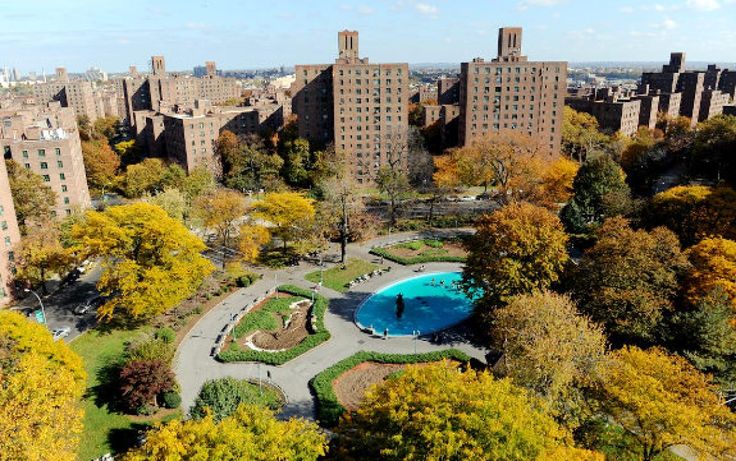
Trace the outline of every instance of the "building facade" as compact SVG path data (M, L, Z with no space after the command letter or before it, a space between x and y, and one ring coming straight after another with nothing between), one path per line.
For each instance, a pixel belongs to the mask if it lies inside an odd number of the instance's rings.
M466 145L489 134L507 130L522 132L538 139L553 152L559 152L567 75L567 62L533 62L521 54L522 28L506 27L499 30L497 57L490 61L479 58L461 64L459 91L460 116L458 137L460 145Z
M403 157L408 147L409 128L408 121L409 85L408 63L373 64L359 56L359 37L357 31L340 31L338 35L338 57L334 64L296 65L296 79L291 88L292 96L292 111L296 114L299 135L309 140L311 145L319 147L334 143L335 148L346 153L354 175L359 183L371 183L381 166Z
M13 255L12 250L14 246L20 239L20 235L6 169L4 160L0 164L0 307L6 304L11 300L12 288L12 263Z

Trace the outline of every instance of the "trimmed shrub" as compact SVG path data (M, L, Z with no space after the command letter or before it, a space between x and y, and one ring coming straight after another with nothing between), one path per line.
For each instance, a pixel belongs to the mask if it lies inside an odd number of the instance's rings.
M251 285L261 278L261 275L254 272L249 271L236 279L236 283L238 287L242 288L247 287Z
M155 337L146 336L146 339L132 342L127 346L126 355L126 362L135 361L161 361L168 364L172 361L175 351L173 340L169 340L159 337L157 332ZM166 336L168 333L164 333Z
M274 352L258 351L242 348L233 342L228 349L219 353L216 358L223 362L232 362L253 361L273 365L281 365L330 339L331 335L324 325L324 315L328 305L327 299L320 295L315 295L315 302L310 313L315 318L316 333L307 336L302 342L290 349L284 351ZM279 292L310 299L313 294L310 290L291 285L283 285L278 287Z
M347 410L339 403L332 384L339 376L363 362L373 362L399 364L412 364L438 361L444 359L451 359L463 362L470 362L472 358L463 352L456 349L448 349L440 351L416 354L387 354L375 352L361 351L335 364L321 372L309 381L309 386L317 401L317 414L319 423L326 427L333 427L338 423L340 416Z
M155 334L155 338L163 341L167 343L173 343L176 338L176 334L174 330L168 327L163 327L158 329Z
M260 390L258 385L247 380L240 380L230 377L205 381L190 412L191 417L195 419L201 419L210 411L213 417L217 421L232 415L241 404L254 404L264 406L276 411L284 405L284 398L278 390L264 383Z
M163 393L162 397L163 407L171 409L178 408L181 404L182 400L180 395L174 391L168 391Z
M424 245L428 246L429 247L437 249L445 247L444 246L444 242L440 240L430 239L428 239L423 241Z
M146 406L155 406L157 396L173 389L175 384L174 375L168 363L158 360L134 360L126 363L120 371L119 379L121 395L123 400L131 411L137 411Z
M417 251L421 249L423 245L421 241L412 241L410 242L401 243L396 245L394 245L398 248L408 249L410 250Z

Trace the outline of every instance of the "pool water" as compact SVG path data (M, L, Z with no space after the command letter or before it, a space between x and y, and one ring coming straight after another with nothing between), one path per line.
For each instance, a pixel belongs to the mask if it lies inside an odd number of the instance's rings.
M465 293L456 286L461 281L461 274L457 272L444 272L442 273L430 273L400 281L386 287L375 293L360 305L355 315L356 324L361 328L373 328L376 333L382 335L387 327L389 336L411 335L418 330L422 335L438 331L454 325L466 319L472 314L473 302ZM397 317L396 299L399 294L403 295L405 309L401 318Z

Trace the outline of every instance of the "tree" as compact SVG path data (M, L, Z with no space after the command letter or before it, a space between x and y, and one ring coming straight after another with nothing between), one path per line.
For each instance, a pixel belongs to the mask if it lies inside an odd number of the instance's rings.
M117 173L120 163L120 158L110 147L108 143L98 140L82 141L82 152L86 175L90 186L96 190L103 191L112 189L118 180Z
M707 377L693 368L685 359L656 348L647 351L627 346L609 355L611 356L598 367L596 393L598 402L605 413L631 437L635 456L643 461L651 461L674 445L685 445L696 451L700 456L724 459L736 455L736 419Z
M51 216L57 200L57 195L50 187L46 185L42 177L23 167L12 160L6 160L6 167L10 189L18 222L22 233L26 231L28 225L35 221L44 221Z
M94 134L91 122L88 116L84 115L77 115L77 124L80 137L81 141L88 141L92 139Z
M179 221L184 222L185 218L189 215L189 207L187 203L187 199L177 188L166 188L164 191L154 196L145 197L145 201L146 201L163 209L170 217Z
M284 160L282 168L282 177L284 177L287 183L296 186L306 186L309 178L310 160L309 142L305 139L300 138L284 143L282 156Z
M627 220L619 217L606 220L596 233L597 241L594 246L586 251L577 267L571 272L572 294L582 311L604 325L608 333L620 341L632 341L649 342L654 340L657 328L662 318L673 311L679 278L687 267L687 260L681 252L676 236L670 231L660 227L651 231L631 229Z
M582 112L578 112L566 105L563 110L562 141L562 151L566 156L579 162L585 162L588 158L592 158L593 154L603 151L609 141L609 137L599 131L599 126L597 120L592 115Z
M114 144L113 148L118 155L124 165L130 165L141 162L143 154L141 146L137 144L135 140L129 140L127 141L122 141Z
M713 187L698 185L690 186L677 186L657 194L652 198L648 208L647 221L650 226L665 225L678 235L683 245L689 246L708 236L722 236L728 238L736 238L736 191L729 187Z
M476 232L467 242L468 257L463 273L463 284L466 290L474 296L479 296L478 306L486 310L501 305L511 296L548 288L551 284L557 281L562 270L568 259L566 247L567 237L558 218L546 209L522 202L510 204L478 219L475 226Z
M221 133L216 145L216 150L222 159L225 186L242 191L253 190L259 190L274 183L277 179L283 164L283 160L279 155L269 152L262 138L256 134L238 138L231 132L226 130Z
M184 178L180 187L187 200L187 204L191 205L198 197L211 191L217 186L213 175L211 171L204 167L196 167Z
M669 326L670 341L672 348L688 359L701 372L710 374L725 388L732 388L736 383L736 369L734 365L736 357L736 329L734 325L734 312L732 301L722 289L716 288L699 298L690 301L690 305L675 314Z
M693 148L693 158L696 169L717 180L726 179L736 185L736 158L733 154L736 150L736 116L720 115L709 119L699 124L696 129Z
M72 264L74 259L72 253L62 246L58 225L53 222L48 221L29 227L27 233L16 245L14 249L14 266L16 271L14 279L33 287L40 285L44 295L48 293L46 282L53 276L63 277Z
M145 192L154 193L158 192L162 187L162 179L166 170L164 163L160 159L154 158L147 158L140 163L130 165L126 168L125 179L125 192L128 197L133 198L140 198Z
M230 239L236 228L235 223L245 215L248 210L245 197L241 194L235 191L227 189L219 189L205 195L200 196L194 203L193 208L193 215L200 219L205 228L214 230L217 236L217 242L225 248L230 248ZM223 257L223 268L225 262Z
M124 456L124 461L175 461L220 459L262 461L315 461L326 453L327 443L326 437L315 424L301 419L277 420L271 411L265 408L251 405L242 405L233 415L216 422L212 416L184 421L176 420L158 426L147 434L146 441L141 447L133 450Z
M170 218L162 208L143 202L111 207L103 212L87 212L84 223L74 227L73 236L79 243L78 251L84 255L101 258L103 271L97 287L101 294L112 297L98 309L98 318L109 320L119 316L128 319L141 319L164 312L195 292L203 280L213 269L212 264L199 254L206 248L203 242L187 230L182 223Z
M285 253L289 242L306 238L306 234L310 229L315 216L315 211L313 200L294 192L273 192L265 195L263 199L256 202L253 217L257 219L261 219L271 224L270 232L282 241Z
M272 392L263 393L259 391L259 387L245 380L240 380L230 377L205 381L190 412L193 419L201 419L211 415L216 422L233 415L242 404L265 406L275 411L281 407L281 401L273 398Z
M130 411L140 413L147 407L158 407L157 396L173 389L175 384L174 375L168 364L160 360L151 360L145 361L133 360L126 363L121 369L119 377L121 394Z
M625 175L619 165L607 156L599 156L582 164L575 177L573 184L574 196L561 212L561 218L568 230L577 233L586 233L595 229L605 218L617 215L608 205L607 198L619 198L626 201L630 195L630 190L625 181Z
M560 157L549 165L542 174L542 184L541 197L538 203L541 205L546 203L548 207L559 204L566 203L571 197L574 191L573 186L574 179L579 169L579 164L572 160L562 157Z
M110 144L117 135L117 128L120 123L120 119L115 116L100 117L93 123L94 137L98 139L103 139Z
M324 209L322 214L331 224L337 228L341 249L341 262L345 263L347 243L350 237L351 228L350 217L363 209L363 204L360 200L357 193L358 188L355 180L347 165L347 159L342 155L337 163L335 174L319 184L324 196L323 205Z
M685 291L687 299L692 303L705 296L715 289L719 289L728 297L736 315L736 241L720 238L706 238L687 250L686 254L690 262L691 266L687 274L685 282Z
M68 461L76 460L76 453L83 427L83 411L80 402L86 387L86 376L81 359L62 341L55 342L45 327L27 319L18 312L0 311L0 461L50 459Z
M238 230L238 249L241 259L246 262L255 262L260 254L261 248L271 241L271 236L267 228L263 226L245 223L241 225Z
M601 328L585 317L579 315L573 302L565 296L546 291L510 297L508 305L494 311L491 333L493 347L503 354L495 368L501 375L511 377L515 384L526 387L549 402L560 418L572 425L576 424L575 419L580 411L581 394L577 391L580 387L590 384L589 379L599 361L603 358L606 347L606 340Z
M337 429L337 459L372 460L378 459L387 460L526 460L549 459L545 454L569 443L569 435L557 425L538 399L512 384L509 379L496 380L489 373L470 370L459 372L456 366L446 361L421 367L409 366L398 378L388 380L369 391L357 412L343 417Z

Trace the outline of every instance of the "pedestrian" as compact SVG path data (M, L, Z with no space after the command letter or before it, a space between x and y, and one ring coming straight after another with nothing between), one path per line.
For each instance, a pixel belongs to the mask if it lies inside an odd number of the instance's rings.
M387 326L384 330L383 339L386 340L388 336L388 330Z

